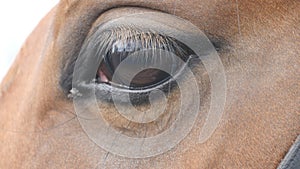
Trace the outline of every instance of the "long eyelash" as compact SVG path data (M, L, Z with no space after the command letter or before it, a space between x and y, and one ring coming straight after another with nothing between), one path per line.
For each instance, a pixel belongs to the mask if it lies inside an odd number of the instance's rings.
M127 26L119 26L119 27L106 31L101 34L101 38L96 39L101 42L94 42L98 54L103 53L108 53L113 43L118 41L126 43L127 42L131 42L135 47L134 51L140 50L138 45L142 45L142 49L152 49L152 55L148 55L148 53L145 53L145 56L141 57L138 61L140 63L149 63L157 62L162 59L162 55L156 56L154 58L154 54L157 49L166 50L180 56L184 56L188 53L180 46L177 43L174 39L164 35L159 34L154 31L148 30L147 32L139 30L140 29L131 28Z

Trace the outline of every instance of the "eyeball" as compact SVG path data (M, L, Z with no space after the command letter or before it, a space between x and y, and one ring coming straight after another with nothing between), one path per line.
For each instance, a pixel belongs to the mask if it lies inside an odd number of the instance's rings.
M107 42L107 51L103 58L98 70L96 79L100 83L114 84L116 86L127 88L133 90L149 88L157 86L171 79L171 75L164 71L153 68L147 68L138 73L130 82L130 86L125 86L130 77L128 76L136 71L135 66L146 67L151 64L156 65L160 65L169 69L173 72L178 73L183 66L183 62L179 62L168 55L162 54L159 50L169 51L177 56L185 62L188 60L189 56L194 55L193 51L181 42L173 38L153 32L143 32L130 28L123 30L117 29L111 31L110 36L111 34L110 42ZM115 72L117 68L124 60L123 66L121 71ZM138 56L127 57L135 52L139 52ZM112 81L114 75L116 81Z

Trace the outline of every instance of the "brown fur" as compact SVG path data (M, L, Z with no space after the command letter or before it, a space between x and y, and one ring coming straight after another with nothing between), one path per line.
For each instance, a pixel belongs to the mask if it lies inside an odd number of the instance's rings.
M255 0L245 1L213 0L164 1L126 0L96 1L62 0L41 22L28 38L9 72L1 84L0 89L0 168L95 168L98 164L98 168L222 168L276 168L297 136L300 132L299 89L299 80L300 30L299 13L300 3L296 0ZM60 86L60 78L64 63L68 62L67 56L78 53L83 41L94 23L100 15L104 20L122 13L130 13L147 9L127 8L117 9L121 6L131 6L148 8L173 14L188 20L208 34L219 36L223 37L230 45L226 51L220 53L225 68L227 81L227 97L224 115L216 131L208 141L199 145L197 141L204 117L200 117L189 136L176 147L167 153L152 158L142 159L129 159L109 154L94 144L84 133L75 116L72 102L66 96ZM209 91L203 91L203 97L201 111L205 112L209 106ZM116 122L116 128L123 128L127 121L111 119ZM106 103L106 108L103 112L109 120L109 112L116 112ZM208 78L204 76L201 83L205 88ZM117 8L107 12L109 14L100 14L112 8ZM133 131L140 126L132 126ZM164 127L169 126L162 121ZM178 96L175 94L170 98Z

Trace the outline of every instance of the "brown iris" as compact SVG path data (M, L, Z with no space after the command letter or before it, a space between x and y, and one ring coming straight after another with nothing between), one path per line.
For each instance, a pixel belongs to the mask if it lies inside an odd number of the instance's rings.
M166 56L159 56L159 54L155 54L155 50L162 50L166 51L171 52L186 62L189 56L193 54L192 50L190 49L182 43L173 38L157 34L151 33L139 33L137 34L131 34L125 38L114 40L111 44L111 46L102 60L97 73L97 77L98 83L105 83L109 84L113 83L115 84L124 85L128 78L127 74L133 73L133 69L134 65L147 65L148 62L160 64L170 64L175 71L180 69L183 65L180 63L174 63L174 61ZM130 80L130 86L126 86L131 89L150 88L158 85L169 80L171 77L168 73L158 69L151 68L147 68L137 73L134 78ZM148 53L143 54L143 52L136 58L128 58L129 55L137 51L142 51L147 49ZM127 65L121 70L119 74L115 74L115 72L120 63L126 59ZM154 52L153 54L149 54L149 50ZM114 83L112 81L114 75Z

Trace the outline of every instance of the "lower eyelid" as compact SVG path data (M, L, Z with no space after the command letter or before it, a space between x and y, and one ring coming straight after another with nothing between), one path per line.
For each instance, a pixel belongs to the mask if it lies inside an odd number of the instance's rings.
M159 90L164 92L166 96L167 95L170 94L177 85L178 80L182 80L185 81L189 80L184 77L184 73L181 73L177 75L181 77L175 77L168 82L166 82L154 88L141 90L131 90L113 87L113 86L105 84L105 83L100 84L92 83L82 83L74 88L76 92L77 91L94 90L95 94L97 100L102 101L109 103L118 102L126 102L127 100L127 96L129 95L130 100L133 105L137 105L148 104L149 102L149 94L155 90ZM193 69L194 66L199 64L200 60L198 57L191 57L189 61L187 62L187 66L192 69ZM71 98L75 98L79 95L81 97L83 96L79 93L75 93L68 96ZM118 96L113 98L112 93L116 96L117 95ZM184 67L183 70L181 71L184 71Z

